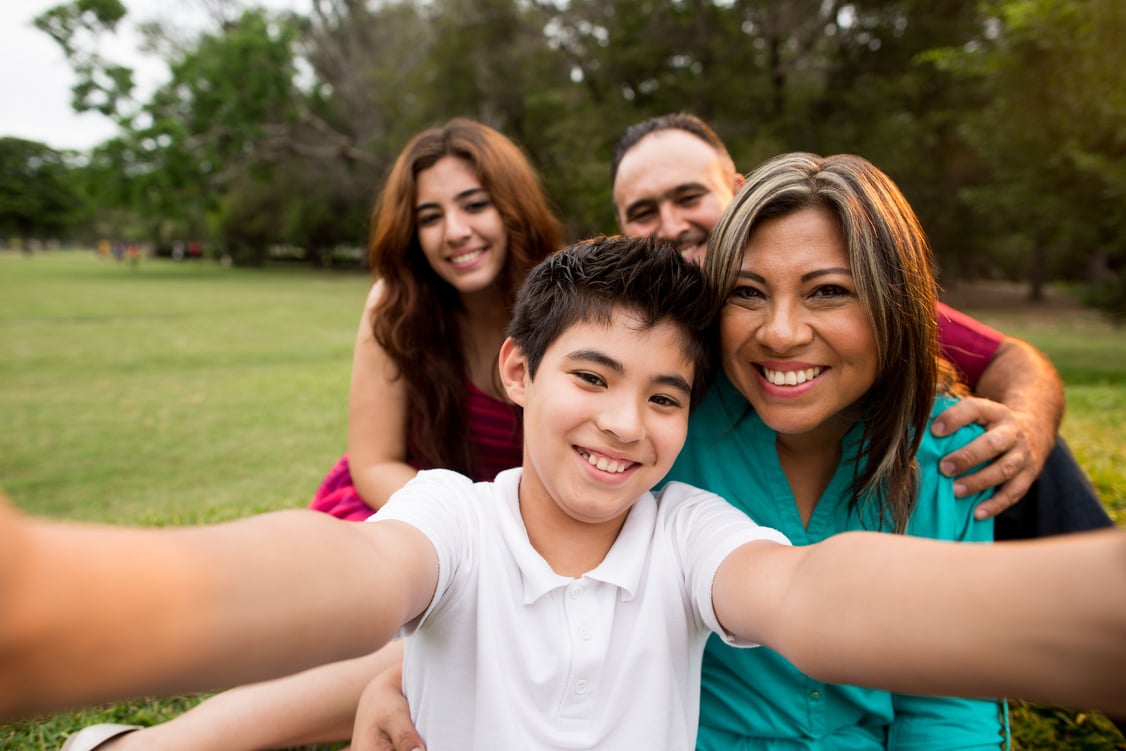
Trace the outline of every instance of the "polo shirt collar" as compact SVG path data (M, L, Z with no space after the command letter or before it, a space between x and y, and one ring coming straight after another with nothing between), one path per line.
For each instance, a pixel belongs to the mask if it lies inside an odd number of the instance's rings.
M515 468L496 475L494 486L499 495L499 521L502 533L520 571L523 587L522 599L524 604L530 604L553 590L565 587L576 580L556 573L531 544L519 510L518 490L522 469ZM636 595L646 562L657 515L657 502L652 493L647 492L631 509L615 542L602 562L584 576L620 588L622 601L632 600Z

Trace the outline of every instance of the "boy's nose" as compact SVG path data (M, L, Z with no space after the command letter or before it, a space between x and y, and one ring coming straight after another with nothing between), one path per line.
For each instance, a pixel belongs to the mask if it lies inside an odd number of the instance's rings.
M645 433L643 421L640 410L630 399L616 401L600 414L597 423L601 430L612 435L621 443L633 443L641 439Z

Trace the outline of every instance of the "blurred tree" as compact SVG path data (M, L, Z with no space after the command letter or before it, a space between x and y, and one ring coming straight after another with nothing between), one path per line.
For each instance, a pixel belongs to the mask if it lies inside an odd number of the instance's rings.
M41 143L12 137L0 138L0 235L21 237L58 238L71 232L82 217L86 208L77 167L68 161L67 155Z
M1039 300L1045 280L1057 277L1085 280L1102 275L1113 285L1126 260L1126 216L1120 211L1126 197L1126 85L1121 41L1126 33L1126 5L1116 0L1086 0L1077 3L1054 0L995 0L985 5L986 17L981 34L961 45L936 51L930 56L941 68L951 71L979 93L978 107L962 111L961 129L989 169L988 179L963 194L1004 235L1018 240L1022 253L1022 276L1030 281L1029 297Z
M35 18L33 24L59 44L77 77L77 82L73 88L72 105L77 112L96 111L127 125L132 113L128 111L134 87L132 70L100 55L101 41L115 32L118 24L126 15L126 8L120 0L73 0L73 2L53 7Z

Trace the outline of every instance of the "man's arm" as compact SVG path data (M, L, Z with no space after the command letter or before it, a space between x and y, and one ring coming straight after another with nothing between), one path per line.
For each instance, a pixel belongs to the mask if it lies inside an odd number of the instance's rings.
M437 555L423 535L404 523L353 524L308 511L284 511L211 527L146 530L40 521L21 516L0 501L0 679L0 719L145 694L172 694L227 686L289 674L313 665L371 652L391 638L402 624L422 611L432 596L437 575Z
M713 584L714 609L725 630L772 647L809 675L828 682L864 685L896 692L953 696L1011 696L1052 703L1100 708L1112 714L1126 714L1126 531L1111 530L1025 542L982 545L935 541L876 533L844 533L812 546L790 548L757 541L737 549L721 566ZM1097 581L1100 587L1075 587L1075 581Z
M996 515L1022 498L1039 474L1054 443L1064 407L1063 386L1058 374L1048 359L1032 346L1020 340L1006 336L975 386L975 397L964 399L941 414L934 422L932 428L936 435L947 435L972 422L985 426L986 433L961 449L944 457L939 467L945 475L956 477L980 464L988 463L977 471L957 479L954 492L960 497L996 486L993 497L977 509L977 518L987 518Z

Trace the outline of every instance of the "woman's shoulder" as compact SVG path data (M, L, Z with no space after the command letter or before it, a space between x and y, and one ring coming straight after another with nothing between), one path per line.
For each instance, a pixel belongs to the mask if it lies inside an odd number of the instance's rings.
M984 433L984 429L976 424L967 425L948 435L939 437L935 435L931 429L935 421L944 411L958 402L958 397L940 393L936 397L933 404L925 433L921 440L918 452L921 465L927 456L933 458L936 464L938 459L966 445Z

